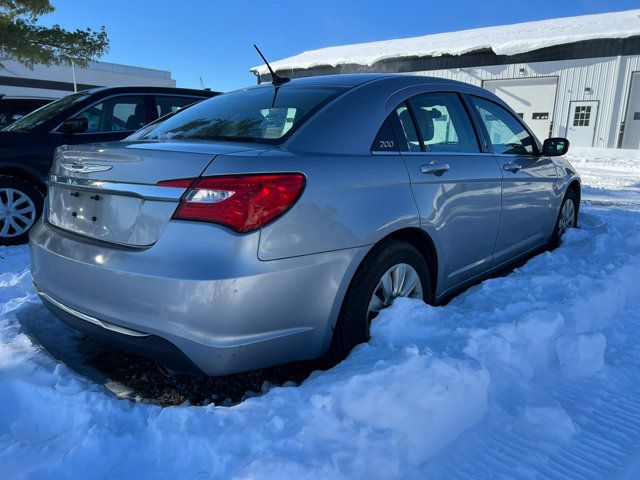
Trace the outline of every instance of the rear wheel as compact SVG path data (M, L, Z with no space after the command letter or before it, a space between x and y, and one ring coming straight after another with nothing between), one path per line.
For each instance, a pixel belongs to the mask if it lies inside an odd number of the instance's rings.
M0 245L16 245L24 243L28 240L28 233L42 213L44 197L40 191L32 184L20 178L11 176L0 176Z
M550 242L551 248L554 248L560 245L561 240L565 233L571 228L577 228L578 212L578 196L574 190L569 190L565 195L560 210L552 236Z
M381 310L391 305L396 298L403 297L420 299L430 302L432 297L429 267L420 252L412 245L402 241L392 240L375 247L363 261L355 275L345 297L329 350L325 357L327 365L333 365L344 359L355 346L368 340L371 321L378 315Z

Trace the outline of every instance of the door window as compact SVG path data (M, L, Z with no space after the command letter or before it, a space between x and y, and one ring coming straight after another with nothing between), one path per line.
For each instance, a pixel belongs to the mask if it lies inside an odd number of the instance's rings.
M591 106L576 106L574 114L573 126L589 126L591 113Z
M404 103L397 107L395 114L398 116L400 124L406 140L407 146L404 150L422 152L421 143L417 131L410 112L406 104Z
M473 96L472 100L478 112L487 131L489 139L493 147L495 153L502 154L521 154L530 155L535 154L537 149L533 138L516 117L502 107L497 104L479 97Z
M416 96L408 100L408 103L418 128L423 150L430 152L476 153L480 151L476 135L466 110L459 96L454 93L431 93Z
M158 117L161 117L168 114L173 113L180 109L204 99L200 97L172 96L156 96L155 98Z
M143 126L146 122L144 96L119 96L112 97L91 106L76 116L86 118L88 122L88 129L83 133L96 133L126 131L131 131L136 130Z

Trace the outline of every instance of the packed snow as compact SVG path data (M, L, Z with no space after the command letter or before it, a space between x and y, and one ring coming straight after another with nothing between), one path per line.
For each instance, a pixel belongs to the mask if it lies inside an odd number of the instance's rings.
M613 205L640 206L640 150L633 150L571 147L567 157L581 174L583 183L582 199L592 204Z
M334 66L342 64L352 64L370 66L381 60L406 57L427 57L449 55L461 55L475 51L488 49L499 55L515 55L543 48L596 39L622 39L640 35L640 9L620 12L608 13L554 19L444 33L433 34L417 37L331 47L309 51L271 63L274 70L303 69L319 66ZM269 69L264 65L252 67L251 71L266 75Z
M504 276L490 279L466 291L443 307L430 307L417 300L399 299L373 322L371 340L355 349L346 361L326 372L316 372L299 386L277 387L232 407L184 405L164 408L117 398L110 391L62 363L39 345L37 338L57 337L59 349L70 349L79 337L46 311L32 291L27 247L0 248L0 469L3 478L169 478L306 479L541 478L586 479L639 478L640 466L640 215L636 196L640 179L640 162L636 152L574 149L572 155L586 182L580 229L570 231L558 249L540 254Z

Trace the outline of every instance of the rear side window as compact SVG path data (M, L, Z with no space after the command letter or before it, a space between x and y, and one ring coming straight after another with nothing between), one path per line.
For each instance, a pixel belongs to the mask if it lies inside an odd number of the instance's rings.
M505 109L497 104L479 97L473 96L472 101L476 108L486 129L489 139L493 147L495 153L502 154L508 154L531 155L536 153L537 149L534 138L527 131L518 119Z
M146 140L163 140L178 139L248 141L277 144L301 125L321 107L347 89L342 87L325 86L311 87L284 86L279 87L267 86L223 94L197 104L148 129L143 130L131 138Z
M161 117L177 111L178 110L201 100L201 97L173 96L155 96L156 107L158 116Z
M477 138L469 116L459 96L454 93L429 93L413 97L407 101L419 131L420 140L425 151L430 152L476 153L480 151Z

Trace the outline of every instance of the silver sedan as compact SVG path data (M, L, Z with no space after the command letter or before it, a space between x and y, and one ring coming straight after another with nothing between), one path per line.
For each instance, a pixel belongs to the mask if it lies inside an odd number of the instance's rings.
M370 322L397 297L412 297L435 305L469 285L542 248L558 244L563 233L577 224L580 190L579 176L563 157L569 142L556 137L541 144L515 113L497 97L478 87L437 78L391 75L350 75L318 77L261 85L215 97L142 130L120 143L59 147L49 179L49 193L44 215L30 236L33 281L43 301L58 316L81 331L155 359L174 370L220 375L322 356L335 363L368 338Z

